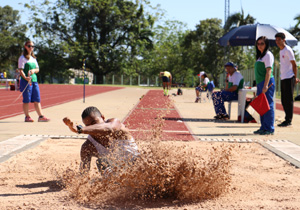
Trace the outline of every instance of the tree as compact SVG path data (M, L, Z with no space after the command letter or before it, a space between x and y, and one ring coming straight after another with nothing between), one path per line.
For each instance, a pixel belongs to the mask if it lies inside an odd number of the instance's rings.
M293 19L297 21L296 25L289 30L290 33L294 35L297 39L298 40L300 40L300 14L298 15Z
M199 73L200 71L204 71L211 74L216 84L218 83L218 78L219 74L223 72L224 68L224 64L223 55L224 55L223 48L218 44L218 40L223 34L223 29L221 25L221 20L213 18L200 21L200 24L196 25L196 30L186 34L183 44L185 48L184 55L185 64L187 64L189 68L193 69L195 75Z
M30 25L36 30L36 36L48 41L49 46L52 44L60 44L65 51L63 56L76 68L81 68L83 59L86 59L86 65L96 76L99 83L105 74L113 72L122 72L129 63L133 63L140 53L140 49L151 48L152 44L151 37L152 35L151 30L153 23L151 16L145 16L142 4L132 2L123 0L87 0L83 1L77 0L59 0L52 4L47 0L39 7L26 5L33 13L34 18ZM42 9L43 5L47 9Z
M20 23L20 18L18 10L14 10L9 6L4 7L0 7L0 41L1 39L0 46L1 49L0 54L0 69L15 69L17 66L18 58L21 54L21 50L23 49L24 43L26 38L25 33L27 29L25 25Z
M243 8L241 12L242 13L238 12L233 14L229 16L226 22L224 27L225 33L233 29L234 28L244 25L250 24L254 24L254 23L256 19L250 15L249 14L245 17Z
M148 55L149 60L151 64L151 66L148 73L154 75L158 75L160 71L164 71L166 70L172 72L173 82L179 82L189 75L186 74L185 68L182 64L182 54L183 49L181 45L182 40L184 36L184 30L183 30L186 26L182 22L176 21L165 21L162 25L157 25L154 29L154 38L153 36L154 47L152 51Z
M253 67L255 60L255 50L251 47L246 47L236 46L234 47L228 47L226 48L227 60L230 60L234 62L238 65L239 69L246 69L253 68ZM245 17L244 11L242 8L241 13L239 12L233 14L229 16L225 24L224 29L224 33L226 33L231 30L237 27L244 25L250 24L254 24L256 19L252 16L249 14Z

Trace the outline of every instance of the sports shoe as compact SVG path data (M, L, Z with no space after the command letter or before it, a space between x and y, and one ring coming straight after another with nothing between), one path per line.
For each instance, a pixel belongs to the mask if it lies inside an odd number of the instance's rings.
M214 118L218 120L229 120L230 119L228 115L226 114L221 114L214 117Z
M198 103L199 99L200 98L196 98L195 103Z
M291 122L285 121L277 125L280 127L286 127L291 125Z
M34 120L30 117L29 116L27 117L26 115L25 120L25 122L34 122Z
M229 115L225 114L226 115L222 115L222 119L225 120L229 120L229 118L230 120Z
M259 130L252 132L255 134L260 134L264 132L264 130L258 129Z
M221 115L218 115L214 116L214 119L221 119L223 117Z
M43 116L41 116L38 118L38 122L47 122L51 120Z
M261 135L274 135L274 132L269 131L265 130L260 133L258 134Z

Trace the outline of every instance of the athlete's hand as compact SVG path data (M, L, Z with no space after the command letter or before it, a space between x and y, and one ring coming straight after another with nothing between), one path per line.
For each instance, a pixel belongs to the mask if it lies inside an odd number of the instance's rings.
M68 126L71 131L77 133L77 129L73 122L67 117L65 117L64 119L63 117L63 122Z

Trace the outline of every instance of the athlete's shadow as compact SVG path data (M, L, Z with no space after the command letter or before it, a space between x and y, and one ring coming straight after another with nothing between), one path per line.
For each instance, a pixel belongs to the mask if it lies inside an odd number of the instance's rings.
M13 193L9 194L10 193L4 194L0 194L0 197L18 196L30 195L41 194L52 192L57 192L62 190L63 188L60 182L56 180L52 180L52 181L41 182L39 183L35 183L20 185L16 185L16 187L23 188L31 189L36 188L43 188L48 187L48 189L46 190L42 190L37 192L23 193L17 194Z

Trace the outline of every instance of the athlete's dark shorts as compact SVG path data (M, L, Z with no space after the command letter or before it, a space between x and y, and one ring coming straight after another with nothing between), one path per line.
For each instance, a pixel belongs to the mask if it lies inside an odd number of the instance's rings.
M166 76L163 76L162 79L163 82L170 82L170 78Z

